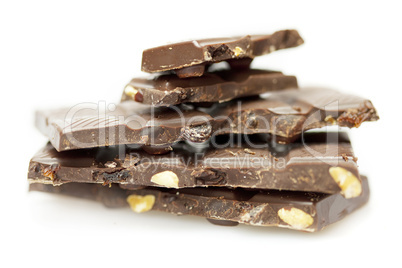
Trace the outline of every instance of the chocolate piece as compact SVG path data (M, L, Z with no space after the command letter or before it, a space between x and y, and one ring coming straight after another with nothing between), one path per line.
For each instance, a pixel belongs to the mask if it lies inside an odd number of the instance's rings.
M111 188L93 184L83 184L73 183L55 187L51 185L35 184L30 184L30 190L63 194L83 197L101 202L108 207L127 207L129 202L133 210L142 212L149 209L167 212L178 215L192 215L205 217L214 221L238 222L258 226L275 226L310 232L318 231L331 224L340 220L367 202L369 197L369 190L367 178L362 175L362 194L355 198L346 199L340 194L324 194L308 192L298 192L267 190L232 189L211 187L207 188L181 189L174 190L163 188L152 187L134 190L125 190L113 185ZM142 210L138 210L141 205Z
M239 59L233 59L227 60L227 62L232 70L245 70L249 69L251 64L252 60L251 58L243 58Z
M119 183L123 187L129 189L140 186L158 186L174 188L216 186L306 191L329 193L343 192L349 198L360 194L360 185L359 174L350 142L345 133L306 133L302 140L282 148L268 148L264 135L256 135L239 138L227 136L221 136L217 139L199 146L195 144L180 143L173 146L173 151L165 155L150 155L143 151L121 146L58 152L49 144L36 154L31 160L29 168L28 178L31 183L45 183L59 185L70 182L110 184ZM341 178L348 177L348 182L341 182ZM348 157L348 161L344 160L343 155Z
M117 105L111 110L102 111L102 106L94 103L88 103L80 104L71 108L42 111L36 112L36 127L49 138L54 147L59 151L122 144L135 144L148 146L152 152L152 147L159 148L167 148L175 142L184 139L195 141L203 141L209 138L212 130L208 123L213 120L207 113L192 109L180 109L176 107L164 108L165 107L154 108L141 104L133 102L125 102Z
M248 35L243 37L223 38L208 39L189 41L161 46L149 49L143 51L142 62L142 71L150 73L182 69L176 72L180 78L184 78L194 76L202 76L204 69L204 65L216 62L237 59L242 59L247 58L252 59L257 56L264 55L280 49L295 47L301 45L304 41L296 30L282 30L269 35ZM251 60L241 62L248 65Z
M36 125L41 132L48 136L52 144L58 151L121 144L136 144L167 148L177 141L186 140L193 142L203 142L215 135L235 133L251 134L258 133L267 133L279 143L289 143L298 138L302 132L310 129L333 125L352 127L358 127L365 121L374 121L379 119L375 109L370 101L359 97L327 89L317 88L309 88L297 90L285 90L264 96L217 104L207 109L181 105L180 108L175 106L155 108L133 102L125 102L118 104L114 110L101 113L100 105L94 104L88 104L78 105L70 109L65 109L36 112Z
M198 64L200 65L196 65L179 69L176 70L176 75L180 78L199 77L203 75L206 67L205 64Z
M237 98L248 96L258 95L267 92L298 87L296 77L292 76L286 76L279 72L256 70L250 70L228 71L219 71L211 73L206 73L204 76L185 79L181 79L174 75L169 75L165 74L148 79L144 78L135 78L126 86L121 101L132 100L156 106L163 106L176 105L182 103L217 102L225 102Z
M215 225L226 226L235 226L239 225L239 223L234 221L224 220L220 220L207 218L207 220L211 223Z
M166 154L172 151L174 149L170 146L165 147L163 146L152 146L144 145L140 147L146 152L150 154L160 155L162 154Z

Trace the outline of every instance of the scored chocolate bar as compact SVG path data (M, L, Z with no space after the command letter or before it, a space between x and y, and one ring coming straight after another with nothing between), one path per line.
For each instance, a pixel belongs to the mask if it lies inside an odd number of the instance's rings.
M118 182L123 188L132 189L141 186L156 186L174 188L217 186L304 191L328 193L340 193L347 198L357 197L361 192L361 183L356 161L349 139L345 133L306 133L301 141L279 148L274 147L268 148L265 138L260 135L246 136L241 138L222 136L203 147L188 144L183 142L175 145L173 151L166 155L150 155L143 151L120 146L58 152L49 144L37 153L30 161L28 176L30 183L43 183L57 185L73 182L88 183L96 183L106 185Z
M150 107L146 105L129 101L118 104L113 110L107 110L102 114L100 105L92 103L86 104L81 104L71 108L43 111L36 112L36 127L49 138L51 143L58 151L124 144L141 144L150 153L161 153L170 151L170 146L176 142L183 140L194 142L205 142L211 137L216 135L236 133L247 134L266 133L277 142L285 144L296 140L302 132L311 129L332 125L351 127L359 127L364 121L375 121L379 119L375 109L369 100L348 94L322 88L293 89L274 92L269 95L214 105L210 108L199 108L186 105L167 107Z
M286 76L279 72L248 69L249 70L229 71L219 71L205 74L204 76L184 79L180 79L175 75L169 74L165 74L150 78L135 78L126 86L121 100L134 100L145 104L149 104L157 106L161 105L165 106L183 103L216 102L223 102L242 97L257 95L267 92L290 88L298 88L297 79L293 76Z
M62 194L94 200L102 203L108 207L129 207L136 212L142 212L153 210L167 212L178 215L192 215L204 217L220 223L243 223L256 226L275 226L310 232L318 231L331 224L340 220L367 202L369 197L369 188L367 178L362 175L362 194L358 197L347 199L340 194L328 194L294 191L259 190L219 188L213 187L206 188L178 189L174 190L163 188L149 187L133 190L125 190L114 185L110 188L94 184L74 183L57 186L38 184L30 184L30 190Z
M216 62L229 60L229 64L235 68L241 68L248 67L254 57L270 53L277 50L299 46L304 42L296 30L282 30L269 35L248 35L243 37L221 38L197 40L189 41L166 45L149 49L143 51L142 62L142 71L147 72L160 72L170 70L175 70L177 75L181 78L198 76L202 76L205 69L205 65Z

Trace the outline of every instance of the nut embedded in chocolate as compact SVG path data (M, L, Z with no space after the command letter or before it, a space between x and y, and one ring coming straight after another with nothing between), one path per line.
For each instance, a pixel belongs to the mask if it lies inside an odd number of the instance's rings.
M148 211L152 209L154 205L155 201L155 196L153 195L146 195L144 196L132 194L127 197L127 202L133 211L137 213L140 213Z
M332 167L328 170L331 176L335 181L337 183L341 190L341 194L346 198L354 198L360 195L362 191L362 186L360 181L354 174L347 170L341 167Z
M152 182L160 186L170 188L178 188L179 184L179 179L175 172L169 171L164 171L156 174L151 177L151 182Z
M309 214L300 209L293 207L285 207L278 210L278 215L280 219L294 229L301 230L307 229L310 226L314 223L314 218Z

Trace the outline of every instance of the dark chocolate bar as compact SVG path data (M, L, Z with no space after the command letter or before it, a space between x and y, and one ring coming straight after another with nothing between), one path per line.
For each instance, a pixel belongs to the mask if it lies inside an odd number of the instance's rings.
M231 71L219 71L211 73L207 73L201 77L181 79L174 75L165 74L150 78L134 78L126 87L122 97L122 101L129 100L134 100L141 103L159 106L163 106L176 105L182 103L217 102L225 102L236 98L257 95L267 92L298 87L296 77L292 76L286 76L279 72L257 70L247 69L249 70Z
M112 110L101 113L101 105L93 103L77 105L69 109L62 109L36 112L36 126L44 134L49 137L51 143L59 151L122 144L138 144L146 146L148 152L161 153L170 151L170 146L179 140L187 140L193 142L205 142L212 136L224 134L239 133L245 134L268 133L276 142L285 144L296 140L302 132L311 129L332 125L351 127L358 127L365 121L375 121L379 119L375 109L370 101L366 99L332 90L320 88L307 88L298 90L284 90L264 96L232 101L226 103L216 104L209 108L203 108L186 105L167 107L152 107L139 103L127 101L119 104Z
M149 49L143 51L142 62L142 71L147 72L160 72L170 70L175 70L177 75L181 78L198 76L202 76L204 72L206 64L223 61L228 61L235 68L241 68L248 67L254 57L267 54L277 50L299 46L304 42L296 30L282 30L269 35L248 35L243 37L221 38L197 40L189 41L166 45Z
M302 140L286 146L276 147L268 147L265 137L261 135L245 136L240 138L226 136L222 136L203 147L182 142L175 145L170 153L165 155L150 155L143 151L122 146L97 148L58 152L49 144L36 154L30 161L28 178L31 183L44 183L56 185L73 182L88 183L96 183L106 185L114 183L120 183L121 187L131 189L140 186L156 186L172 188L182 188L214 186L287 190L332 193L341 192L345 197L350 198L360 195L361 191L361 185L355 157L349 139L345 133L305 133Z
M256 226L275 226L310 232L318 231L331 224L340 220L367 202L369 197L369 190L367 178L362 175L362 194L355 198L346 199L340 194L324 194L308 192L265 190L234 189L210 187L206 188L180 189L175 190L163 188L149 187L133 190L124 190L115 185L110 188L94 184L84 184L74 183L57 186L38 184L31 184L29 190L55 193L69 195L98 201L109 207L126 207L130 206L132 210L139 213L154 210L172 213L178 215L192 215L204 217L211 220L215 223L227 225L232 225L236 223L243 223Z

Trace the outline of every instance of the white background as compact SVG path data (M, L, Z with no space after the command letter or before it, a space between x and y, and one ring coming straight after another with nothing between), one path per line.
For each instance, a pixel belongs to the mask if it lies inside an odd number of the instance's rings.
M400 261L401 217L400 193L402 185L400 150L401 120L401 20L399 1L335 1L331 3L327 1L263 1L259 3L251 1L185 1L181 3L170 1L133 3L136 1L37 1L0 1L0 16L1 160L0 245L0 267L4 264L34 267L72 267L86 265L104 267L133 267L214 266L231 264L235 267L292 265L296 267L360 267L365 264L390 265ZM29 159L47 141L33 126L33 114L36 109L64 106L87 101L118 102L124 85L133 77L139 75L142 50L150 47L187 39L263 33L267 33L286 28L296 28L306 41L300 48L281 51L255 59L252 66L279 70L296 75L301 86L316 85L327 86L370 98L378 110L381 120L350 131L361 171L369 176L372 195L368 205L321 232L313 234L281 229L240 226L232 228L211 225L203 219L194 217L181 217L155 212L137 215L126 209L109 210L97 203L42 193L28 193L26 176Z

